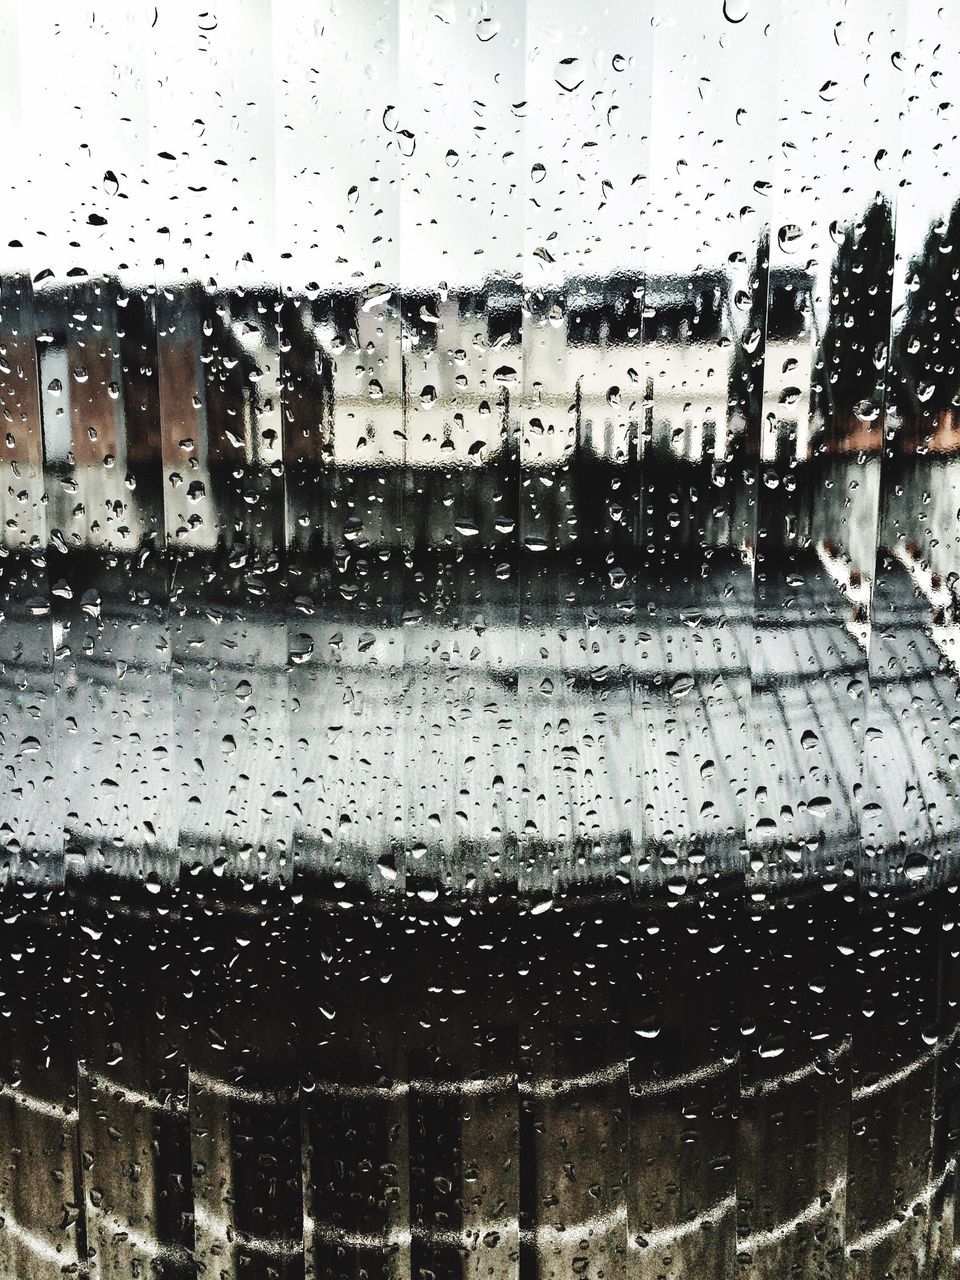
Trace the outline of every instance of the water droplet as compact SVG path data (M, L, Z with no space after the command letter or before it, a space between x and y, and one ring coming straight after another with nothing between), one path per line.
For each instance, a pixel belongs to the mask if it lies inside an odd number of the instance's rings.
M682 673L675 676L672 680L669 686L669 692L671 697L676 698L680 698L685 696L691 692L695 686L693 676L687 673Z
M868 400L861 400L856 404L854 409L855 415L859 420L867 423L875 421L879 418L880 412L880 406Z
M907 857L904 867L904 874L907 879L914 882L924 879L930 870L930 864L926 856L915 852Z
M579 57L571 56L560 60L555 68L554 79L558 86L566 92L572 93L583 84L584 80Z
M748 16L750 5L749 0L723 0L723 16L730 23L735 25L741 23Z

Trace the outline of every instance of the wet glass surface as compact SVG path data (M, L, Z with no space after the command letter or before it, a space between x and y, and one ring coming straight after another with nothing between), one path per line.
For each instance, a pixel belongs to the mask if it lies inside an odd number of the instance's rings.
M954 1186L958 1139L957 888L960 877L960 184L952 70L960 53L960 11L923 0L792 5L771 0L610 0L609 4L356 0L312 6L238 0L225 7L9 5L0 12L3 232L0 245L0 1280L306 1277L943 1280L958 1272Z

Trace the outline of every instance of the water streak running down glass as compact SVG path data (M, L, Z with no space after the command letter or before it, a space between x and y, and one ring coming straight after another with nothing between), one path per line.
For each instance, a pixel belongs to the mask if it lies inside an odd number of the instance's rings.
M930 0L481 0L346 0L51 6L11 0L0 12L0 877L0 1280L340 1280L950 1280L960 1267L954 1192L960 1125L960 700L960 107L954 103L960 9Z

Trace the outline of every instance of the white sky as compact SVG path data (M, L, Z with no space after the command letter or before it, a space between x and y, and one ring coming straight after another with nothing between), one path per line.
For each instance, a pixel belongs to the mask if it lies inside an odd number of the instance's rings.
M736 250L750 257L763 222L801 227L788 258L825 275L834 251L829 225L855 217L878 189L897 202L899 252L906 258L960 193L956 130L960 106L949 105L960 46L960 5L918 0L726 0L736 25L724 18L722 0L314 0L216 0L56 5L12 0L0 8L0 115L4 136L2 264L63 274L72 266L149 278L187 274L219 280L272 279L292 285L382 281L405 286L473 283L494 272L522 273L530 283L611 270L687 271L696 263L719 266Z

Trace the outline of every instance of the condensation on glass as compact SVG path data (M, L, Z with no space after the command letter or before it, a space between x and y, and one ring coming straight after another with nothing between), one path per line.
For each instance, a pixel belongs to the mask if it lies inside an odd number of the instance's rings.
M688 1280L716 1277L945 1280L956 1273L958 834L960 830L960 177L955 97L960 11L932 0L609 0L601 6L541 0L233 0L228 6L11 4L0 10L0 410L0 1280L306 1277Z

